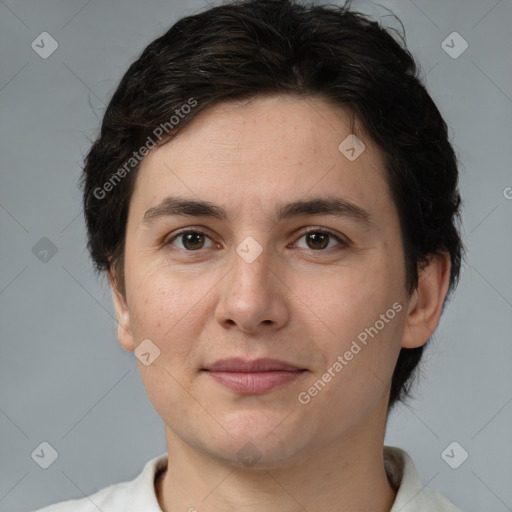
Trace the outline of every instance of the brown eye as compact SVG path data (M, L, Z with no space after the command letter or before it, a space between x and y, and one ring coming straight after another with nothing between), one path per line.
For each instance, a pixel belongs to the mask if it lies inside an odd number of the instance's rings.
M211 239L207 235L199 231L194 231L190 230L180 232L175 235L170 239L166 241L164 245L173 245L174 241L178 240L181 241L182 247L177 247L190 252L198 250L204 248L206 239Z
M328 248L328 249L333 248L333 246L329 247L328 246L331 240L338 242L338 248L344 248L348 246L348 242L339 236L329 231L324 230L320 229L311 229L302 235L299 239L305 238L306 242L306 249L310 249L314 251L322 251Z
M189 233L180 236L183 242L184 247L188 249L194 250L202 248L204 244L204 235L199 233Z
M328 244L329 238L329 234L319 233L309 233L306 235L306 239L308 242L308 244L311 249L324 249Z

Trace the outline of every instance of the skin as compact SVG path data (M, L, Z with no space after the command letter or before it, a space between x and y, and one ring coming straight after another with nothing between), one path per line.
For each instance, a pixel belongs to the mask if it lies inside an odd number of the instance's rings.
M426 343L438 324L449 281L449 256L436 257L420 276L418 289L409 297L405 290L405 265L398 215L384 176L382 154L357 123L354 131L367 147L355 161L349 161L337 147L352 132L349 111L331 106L322 99L277 95L244 102L227 102L205 110L172 141L151 151L141 164L131 202L126 233L125 266L126 298L118 289L114 275L110 275L122 346L131 352L145 339L151 339L161 352L150 366L137 362L149 399L164 421L170 466L155 488L163 511L262 511L389 511L396 497L383 468L383 448L390 380L401 347L413 348ZM225 387L200 370L218 359L237 356L249 359L268 357L284 360L307 370L296 380L261 394L242 395ZM327 215L306 215L276 222L274 212L278 204L333 194L367 210L373 224ZM396 302L403 307L308 404L302 405L296 397L313 385L364 330L374 324ZM170 195L208 201L224 208L229 218L223 221L205 217L165 216L144 224L144 213ZM319 248L303 232L308 228L328 229L351 241L347 246L330 237L327 248ZM262 247L262 253L250 264L235 251L249 235ZM182 228L192 228L205 234L194 251L181 236L164 246ZM236 455L249 441L260 460L249 467Z

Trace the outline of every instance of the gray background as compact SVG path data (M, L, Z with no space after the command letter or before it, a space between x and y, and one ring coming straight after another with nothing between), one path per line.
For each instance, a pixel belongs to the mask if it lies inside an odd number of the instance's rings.
M85 247L85 232L77 183L83 158L98 131L103 110L126 68L148 43L178 19L208 5L202 1L0 0L0 169L1 268L0 273L0 511L27 511L66 499L82 497L115 482L133 479L149 459L165 451L163 424L146 397L133 355L122 349L117 340L111 295L104 281L95 278ZM396 0L384 3L404 22L408 46L419 62L429 90L450 127L450 135L461 162L461 190L464 200L464 238L469 252L461 283L428 351L414 401L397 409L390 419L386 443L403 447L411 454L424 483L442 492L465 511L512 511L512 382L510 369L512 361L512 271L512 199L511 147L512 131L511 29L512 5L511 0L459 1ZM446 465L440 454L454 440L469 452L469 458L456 470ZM45 440L58 451L58 459L46 470L35 463L30 454ZM459 58L450 57L440 44L455 30L470 44ZM31 43L46 30L60 46L45 60L31 48ZM31 249L45 236L58 248L56 254L41 262ZM353 7L380 17L387 14L381 7L356 0ZM389 17L380 19L384 25L399 27L396 21Z

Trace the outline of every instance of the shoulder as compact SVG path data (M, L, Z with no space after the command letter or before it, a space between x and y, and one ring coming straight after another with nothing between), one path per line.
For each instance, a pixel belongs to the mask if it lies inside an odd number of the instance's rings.
M412 460L405 450L396 447L384 446L384 456L385 466L388 478L397 491L394 504L390 512L463 512L458 508L440 493L423 485L420 480Z
M430 512L430 510L438 512L463 512L451 502L443 495L436 491L432 489L424 487L422 493L426 502L431 507L425 510Z
M122 510L126 502L126 498L129 491L131 482L123 482L108 486L85 498L68 500L53 504L38 510L34 512L98 512L98 508L105 512L116 512Z
M155 474L167 465L167 454L163 454L148 461L141 472L134 480L122 482L110 485L84 498L67 500L44 507L33 512L99 512L127 512L131 510L143 510L147 512L160 511L155 494L154 483Z

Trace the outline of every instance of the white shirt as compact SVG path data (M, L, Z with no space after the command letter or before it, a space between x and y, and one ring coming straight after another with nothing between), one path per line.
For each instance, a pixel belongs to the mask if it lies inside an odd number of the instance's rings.
M142 472L133 480L110 485L85 498L64 501L41 509L34 512L96 512L100 511L105 512L162 512L157 499L154 486L155 477L159 472L167 467L167 454L162 454L147 462ZM396 499L390 512L462 512L439 493L422 485L412 461L407 452L395 447L384 446L384 457L386 472L391 483L397 490Z

